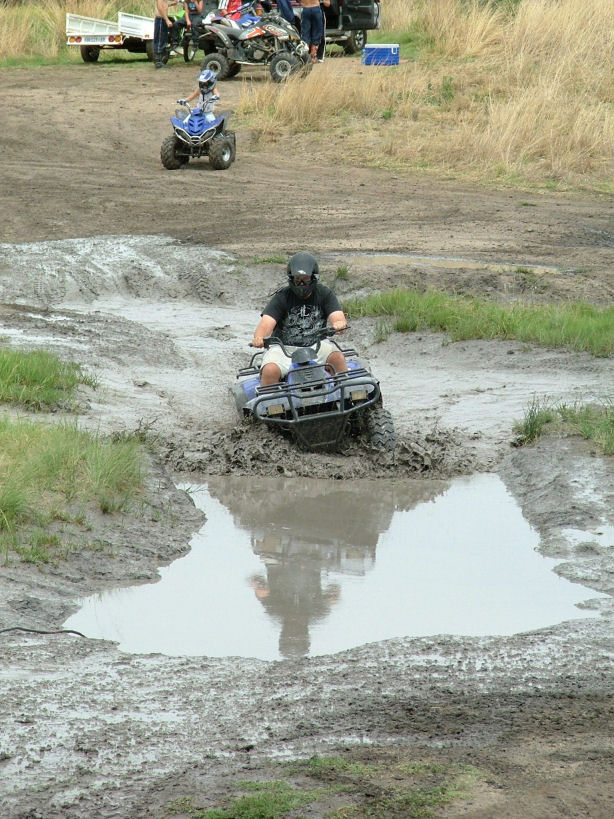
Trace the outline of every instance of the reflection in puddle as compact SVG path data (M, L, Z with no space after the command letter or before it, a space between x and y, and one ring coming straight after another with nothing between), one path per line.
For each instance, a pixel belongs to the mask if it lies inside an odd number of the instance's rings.
M207 486L190 489L196 504L205 511L208 520L191 542L191 553L160 570L161 581L90 597L64 625L94 637L116 640L122 650L135 653L159 652L170 655L242 656L266 659L332 653L363 644L390 638L450 633L461 635L508 635L590 615L575 604L600 595L563 579L551 570L557 561L537 554L538 538L497 476L480 475L447 483L374 481L337 482L299 479L213 478Z

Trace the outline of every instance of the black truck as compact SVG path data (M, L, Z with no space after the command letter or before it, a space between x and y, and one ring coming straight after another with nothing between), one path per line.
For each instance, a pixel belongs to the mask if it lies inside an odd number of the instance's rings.
M367 43L367 31L380 28L381 22L381 13L380 0L330 0L330 6L321 5L326 18L326 44L339 44L347 54L353 54L361 51ZM292 4L296 25L300 32L301 5L293 0Z

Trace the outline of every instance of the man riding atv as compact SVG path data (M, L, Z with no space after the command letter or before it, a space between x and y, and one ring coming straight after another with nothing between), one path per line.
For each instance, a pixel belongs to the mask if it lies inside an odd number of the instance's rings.
M265 346L264 339L272 335L280 339L284 346L273 345L264 353L260 374L261 386L268 386L278 382L288 374L291 363L290 357L296 348L311 345L319 336L317 332L328 325L338 332L343 332L347 326L346 318L333 291L318 282L319 272L318 261L308 252L298 252L291 257L287 266L288 285L275 293L264 309L252 340L252 347L261 348ZM348 372L347 362L339 348L327 339L322 339L317 352L317 362L330 368L331 373Z

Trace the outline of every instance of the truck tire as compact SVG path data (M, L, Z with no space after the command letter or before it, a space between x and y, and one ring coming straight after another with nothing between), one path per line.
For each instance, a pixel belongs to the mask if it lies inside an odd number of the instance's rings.
M228 131L229 132L217 134L211 141L209 145L209 162L212 168L216 170L225 170L234 162L236 154L234 132Z
M213 53L207 54L201 64L201 70L211 69L217 76L217 80L223 80L228 76L229 68L228 61L224 55L217 52L211 52Z
M389 452L395 451L396 443L396 439L392 417L388 410L384 409L381 404L376 404L366 411L365 418L365 436L373 448Z
M98 61L101 49L96 46L89 46L85 45L80 47L81 56L84 62L94 62Z
M281 83L287 80L290 76L298 71L302 66L302 61L296 55L282 52L275 55L271 61L270 66L270 73L274 82Z
M176 150L177 141L174 135L171 135L165 138L161 146L161 150L160 154L162 163L165 168L171 170L176 170L180 168L188 162L190 158L183 156L178 156Z
M355 54L361 51L365 46L367 42L367 32L364 30L355 30L350 32L350 36L348 38L343 44L343 49L346 54Z

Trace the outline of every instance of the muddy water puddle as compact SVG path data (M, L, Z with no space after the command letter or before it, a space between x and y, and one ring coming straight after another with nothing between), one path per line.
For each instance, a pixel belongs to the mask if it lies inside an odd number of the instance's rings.
M446 634L469 635L510 635L593 614L577 605L601 595L558 576L553 570L557 561L538 554L539 536L523 517L519 507L497 475L483 474L447 482L423 481L337 481L216 477L203 486L186 487L208 520L191 541L191 552L160 571L160 582L110 592L85 599L80 610L64 624L91 637L115 640L125 652L196 656L241 656L272 660L286 657L330 654L367 643L392 638Z

